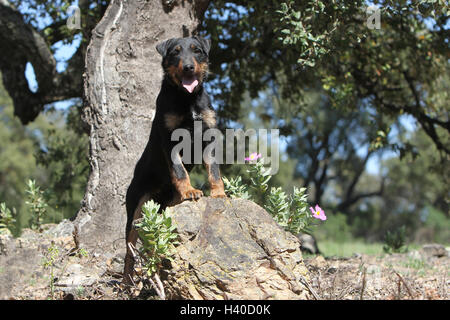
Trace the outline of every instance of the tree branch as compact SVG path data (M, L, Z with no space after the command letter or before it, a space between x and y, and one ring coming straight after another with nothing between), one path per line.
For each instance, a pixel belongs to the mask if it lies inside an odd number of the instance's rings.
M404 72L403 74L414 97L415 105L410 105L406 104L402 105L397 105L391 102L386 101L380 96L382 92L387 91L385 87L367 78L354 66L352 74L361 86L371 94L382 108L388 109L396 114L400 114L403 112L413 116L421 125L427 135L431 138L438 149L445 152L446 154L450 154L450 149L446 146L444 144L438 135L435 126L437 125L450 132L450 121L444 121L431 117L425 113L420 105L420 97L413 83L413 79Z
M24 22L20 13L2 1L0 5L0 50L2 54L0 61L0 69L2 73L4 86L13 100L15 111L15 115L19 117L22 123L26 124L34 120L43 109L45 104L68 98L81 97L82 93L82 64L81 53L74 55L73 62L69 62L72 68L62 73L56 72L56 62L46 41L38 31ZM39 89L35 93L30 90L25 75L25 69L28 62L32 63Z
M347 189L346 194L346 196L344 202L348 201L347 200L352 198L352 194L354 193L354 190L361 176L365 170L366 164L369 159L373 153L374 152L369 150L363 160L359 167L356 170L353 178Z
M357 194L351 198L347 198L337 206L337 211L341 211L343 212L349 207L358 201L364 198L367 198L377 196L382 196L384 191L385 183L385 179L383 176L379 190L371 192Z

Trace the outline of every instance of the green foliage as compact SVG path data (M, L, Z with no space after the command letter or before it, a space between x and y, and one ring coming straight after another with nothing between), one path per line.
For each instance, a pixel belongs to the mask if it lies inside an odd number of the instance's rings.
M222 178L224 183L225 188L229 197L234 198L250 199L250 196L247 189L247 185L242 183L242 178L243 177L239 176L238 177L229 179L225 177Z
M300 65L305 65L310 67L314 67L316 59L329 51L325 47L325 40L329 35L329 31L325 30L323 34L318 34L315 31L314 21L311 19L311 15L318 14L316 15L324 14L325 4L321 1L306 1L310 3L304 11L294 9L295 1L289 1L286 3L281 3L281 9L276 11L280 16L281 27L278 27L275 31L280 33L281 35L278 40L282 41L283 45L289 45L296 46L300 53L299 57L297 61ZM304 16L302 18L302 12Z
M8 208L4 202L3 202L1 203L0 204L0 234L9 234L13 228L15 221L15 217L14 219L15 214L13 214L9 208ZM14 208L13 211L15 211Z
M28 196L26 203L29 207L31 215L31 228L36 230L40 230L42 223L43 225L43 220L46 215L48 205L44 197L44 193L39 186L36 186L36 182L33 180L28 180L27 184L28 190L27 188L26 192Z
M10 208L16 208L18 216L16 218L19 224L22 222L19 215L25 210L25 204L23 200L23 192L26 187L26 182L30 177L34 177L36 172L36 163L33 156L34 146L36 140L33 134L40 119L35 123L25 128L15 116L11 100L4 89L1 80L0 82L0 180L0 202L6 202Z
M80 248L78 251L78 255L81 257L88 257L88 255L89 255L87 250L83 248Z
M322 225L320 229L317 229L314 233L318 242L321 243L324 241L328 241L341 244L344 243L352 242L355 240L351 230L353 226L349 224L347 220L347 216L343 213L337 212L336 214L327 214L327 223Z
M142 207L143 216L142 217L142 221L137 225L138 229L138 234L142 242L142 246L139 250L139 252L144 261L143 266L149 276L152 276L160 268L162 260L165 258L170 260L170 256L176 243L177 235L174 231L176 227L172 222L169 212L166 210L159 212L160 205L151 200L145 203Z
M51 1L43 0L9 0L22 14L25 21L41 31L45 37L47 42L52 44L62 40L65 44L70 43L74 40L74 36L82 31L77 29L72 30L68 28L66 22L68 18L68 9L71 5L75 5L73 0L55 0ZM93 21L99 21L109 1L105 0L88 1L81 9L81 29L88 29L93 23ZM43 18L47 22L45 27L41 27Z
M50 269L50 274L49 285L51 292L50 300L54 298L54 291L55 275L54 273L55 263L59 256L59 249L52 243L53 244L49 247L45 256L42 263L43 267L46 268Z
M301 232L311 233L310 225L312 224L311 214L308 209L308 204L307 199L306 188L300 188L294 187L292 196L290 196L289 211L290 212L288 220L287 219L288 230L294 234Z
M289 205L288 198L284 191L283 191L281 187L276 188L272 187L268 195L266 203L258 203L261 205L265 205L264 207L274 218L281 227L287 228L290 214L289 209Z
M343 242L338 242L334 240L329 240L327 239L319 241L318 245L320 250L325 257L330 257L334 256L343 257L352 257L355 253L371 255L383 255L382 243L369 243L363 240L351 238L347 241ZM330 225L328 223L323 225Z
M6 202L9 208L16 208L15 223L13 234L18 236L21 228L30 226L31 219L29 207L24 203L27 196L25 189L30 178L45 189L45 199L48 204L46 222L58 222L65 218L73 217L76 213L84 193L89 171L88 154L88 136L83 132L81 117L81 105L75 105L66 112L49 108L43 113L31 124L24 127L15 116L11 100L0 82L0 138L3 142L0 146L0 202Z
M250 189L253 190L252 195L256 202L260 204L264 202L265 196L269 186L268 183L272 176L268 173L270 173L270 169L266 169L264 166L264 162L262 159L253 164L247 169L247 173L249 173L250 177Z
M423 228L431 233L429 239L423 239L428 241L432 241L444 244L450 244L450 218L441 211L433 207L426 207L427 212L427 216L426 216Z
M88 137L83 131L81 119L81 105L74 105L69 109L65 118L57 112L48 112L48 116L54 124L52 127L42 130L42 137L43 143L36 145L35 157L38 166L46 169L46 183L49 197L48 202L51 207L55 209L53 213L56 220L60 220L65 217L72 217L77 211L83 196L88 177L89 168L88 157Z
M385 237L384 245L383 247L383 251L387 253L403 253L408 251L407 247L406 246L406 228L407 227L403 226L393 231L387 231Z
M310 225L312 224L312 218L308 208L306 188L300 188L294 187L294 193L288 196L280 187L276 188L272 187L266 201L265 208L269 213L271 213L277 223L293 234L297 234L301 232L306 233L311 233Z
M241 1L219 0L211 3L204 22L204 30L217 45L212 48L211 61L214 84L218 89L213 100L219 101L219 115L226 119L237 120L246 113L240 110L247 92L253 100L262 92L268 91L278 99L291 100L296 108L282 107L291 118L296 118L297 114L304 106L302 99L305 94L317 88L323 90L332 108L353 111L362 109L363 113L380 116L372 125L373 129L385 133L373 137L373 147L388 147L408 153L412 150L407 144L414 145L413 138L399 144L394 134L387 135L391 120L395 121L406 114L415 118L423 130L441 151L450 152L448 145L449 128L446 121L449 109L448 98L449 69L448 58L448 1L373 1L369 3L363 0L347 1L268 1L250 0L243 5ZM369 28L369 5L379 5L381 23L378 30ZM288 121L280 122L282 131L291 134Z
M429 270L433 268L433 266L429 265L426 260L427 259L409 257L408 258L406 261L402 262L402 264L404 267L413 269L421 271L425 275L427 270Z
M264 159L261 158L254 163L249 164L250 168L246 170L250 175L248 184L243 181L241 177L228 179L223 177L226 194L231 197L238 198L242 195L245 199L253 200L269 212L277 223L288 231L294 234L301 232L311 233L310 227L314 218L311 215L308 210L306 188L298 188L294 186L292 195L288 195L283 191L282 187L272 187L269 189L269 182L272 176L268 174L271 170L264 167ZM247 185L250 186L249 191Z
M250 0L245 2L217 0L210 3L203 25L203 32L211 37L213 45L211 53L211 80L214 98L223 125L232 123L229 119L244 124L255 119L264 127L279 128L281 135L286 137L287 151L291 161L296 161L292 175L281 182L291 188L294 184L306 186L314 202L324 204L347 216L348 236L363 237L371 241L382 240L386 230L405 223L409 236L421 227L424 209L429 205L445 213L449 212L449 178L448 152L450 141L448 122L450 90L450 65L448 61L448 1L309 1L269 1ZM381 29L369 29L367 22L369 5L378 5L380 10ZM225 174L233 177L242 173L236 170ZM380 172L366 172L369 165L378 171L378 163ZM272 178L269 184L276 187Z

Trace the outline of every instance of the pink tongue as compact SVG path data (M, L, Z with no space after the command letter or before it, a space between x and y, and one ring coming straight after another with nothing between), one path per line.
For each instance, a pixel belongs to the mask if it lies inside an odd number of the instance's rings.
M190 93L192 93L197 85L198 85L198 81L195 77L189 78L187 78L183 77L182 82L183 87Z

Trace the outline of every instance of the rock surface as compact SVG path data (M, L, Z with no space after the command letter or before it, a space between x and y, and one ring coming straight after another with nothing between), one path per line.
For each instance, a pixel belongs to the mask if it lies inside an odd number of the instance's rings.
M304 252L312 254L320 254L320 252L315 239L312 235L304 233L299 233L297 236L300 241L301 245L301 251Z
M40 234L29 229L24 229L20 238L14 238L8 235L0 235L0 299L8 299L12 297L18 297L25 296L27 290L33 290L38 286L44 286L48 285L49 272L44 268L44 264L48 250L52 246L61 251L68 250L73 247L73 237L65 235L55 236L45 233Z
M440 244L425 244L424 246L423 244L422 250L426 255L436 257L443 257L447 256L447 252L446 247Z
M196 202L185 202L172 208L172 216L181 239L170 267L166 268L161 274L167 297L172 299L309 299L309 293L300 280L307 278L307 270L304 265L300 249L300 242L296 237L280 228L266 211L251 201L240 199L223 199L203 198Z
M251 201L239 199L215 199L206 197L196 202L184 202L172 208L172 216L180 238L173 261L166 264L160 274L168 299L303 299L310 298L309 292L302 281L308 281L308 271L304 265L298 239L278 226L266 211ZM129 299L120 284L124 252L119 249L104 251L100 254L88 251L86 256L80 254L75 229L70 221L66 220L57 225L46 225L43 234L25 228L20 238L13 238L9 236L0 236L0 299L67 299ZM56 248L58 253L55 257L52 271L44 262L50 258L49 248ZM133 294L135 299L142 288L142 281ZM54 292L50 290L51 272L53 272Z

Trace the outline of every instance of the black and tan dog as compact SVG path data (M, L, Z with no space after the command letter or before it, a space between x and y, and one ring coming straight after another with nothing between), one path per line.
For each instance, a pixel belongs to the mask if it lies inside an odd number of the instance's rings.
M215 114L211 106L210 100L203 86L208 70L208 55L210 48L210 41L199 37L179 38L170 39L157 45L156 49L163 57L162 65L164 70L164 77L159 95L156 102L156 113L152 126L149 141L142 155L135 168L134 176L127 192L126 199L127 218L126 233L127 250L123 278L124 283L130 284L133 275L134 261L128 244L136 245L137 233L132 227L132 222L140 217L142 204L151 199L160 204L162 209L189 199L196 200L203 196L202 190L194 189L191 185L189 175L193 161L186 165L180 161L182 155L176 154L174 160L172 156L172 149L179 142L171 141L171 133L178 128L184 128L193 133L195 120L202 120L202 130L215 127L216 121ZM218 163L206 161L205 165L207 170L212 197L225 197L224 188L220 175Z

